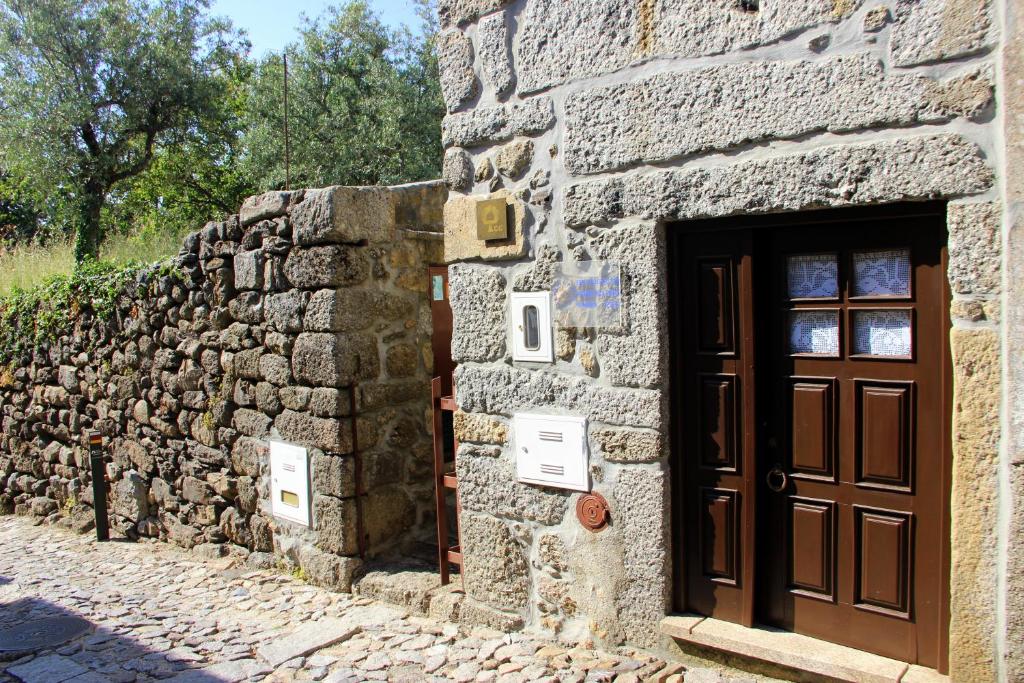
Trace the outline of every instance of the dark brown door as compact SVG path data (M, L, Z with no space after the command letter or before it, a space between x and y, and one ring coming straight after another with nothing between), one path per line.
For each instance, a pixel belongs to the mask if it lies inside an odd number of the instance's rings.
M944 669L947 626L949 419L948 293L945 276L945 230L941 214L925 215L909 206L898 216L829 213L836 222L813 222L813 215L749 228L692 233L678 240L686 264L678 300L697 317L677 325L678 433L676 450L683 463L684 550L687 574L682 608L747 624L744 611L731 606L753 597L753 620L906 661ZM731 240L736 247L735 294L718 299L731 304L740 346L710 371L705 359L709 296L700 278L705 256ZM721 557L733 558L739 580L731 592L722 589ZM742 452L713 463L706 456L718 443L726 454L738 444L755 452L752 466ZM732 461L744 469L730 472ZM728 419L707 419L722 412Z
M674 528L685 530L684 543L677 543L677 567L685 567L686 590L677 592L677 608L749 625L753 622L754 503L755 441L753 365L754 351L752 281L752 233L740 230L686 234L678 244L675 262L681 266L672 296L689 315L677 315L673 339L682 361L674 364L676 398L677 436L676 452L684 454L682 468L677 468L676 491L685 491Z

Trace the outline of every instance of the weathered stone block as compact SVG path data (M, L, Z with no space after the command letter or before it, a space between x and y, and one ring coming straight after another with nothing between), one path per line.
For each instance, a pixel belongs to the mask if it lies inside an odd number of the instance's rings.
M485 362L498 360L504 357L506 352L506 281L499 271L493 268L478 267L456 264L449 268L450 302L453 314L452 357L455 362Z
M291 380L291 373L290 362L288 358L284 356L273 354L263 354L259 360L259 370L261 377L274 385L283 387L289 384Z
M301 246L334 243L358 243L364 240L371 242L391 242L394 237L395 209L390 190L382 187L336 187L306 191L303 201L291 208L291 218L295 243Z
M448 111L453 112L461 108L478 94L478 82L473 68L474 60L472 41L460 31L454 29L441 32L437 37L437 51L439 64L441 89Z
M342 555L355 555L358 551L356 524L357 509L355 499L344 500L322 495L313 495L313 511L314 527L318 534L317 546L325 551Z
M245 199L239 213L239 219L243 227L263 220L285 215L291 193L287 192L274 191L251 197Z
M362 566L362 561L355 557L340 557L336 555L323 552L311 546L303 546L299 554L299 563L305 572L310 583L314 585L326 587L335 590L345 592L351 591L352 582L355 574Z
M284 407L292 410L303 411L308 408L311 395L312 389L308 387L296 386L284 386L279 391L279 397Z
M499 150L494 159L495 166L499 173L509 178L518 178L532 163L534 146L531 140L516 140L504 146Z
M398 405L413 400L422 400L425 396L429 401L429 388L428 383L418 380L413 381L401 381L386 383L376 383L359 386L359 397L358 410L367 411Z
M438 0L438 12L442 27L461 25L475 21L478 17L507 5L512 0Z
M463 577L467 595L491 605L507 609L521 609L527 606L529 590L529 571L524 550L517 541L511 530L504 522L486 515L465 512L460 519L460 534L465 564Z
M317 387L310 394L308 404L309 412L318 417L332 417L347 416L351 414L351 403L349 391L331 388Z
M352 289L319 290L312 295L306 308L304 323L306 331L325 332L348 332L366 329L377 322L401 320L413 315L413 306L411 301L387 292Z
M416 522L416 507L403 485L388 487L379 487L371 490L364 503L364 515L365 531L369 537L370 548L384 549L389 541L409 530Z
M133 522L137 522L147 517L149 513L148 502L148 489L142 477L136 471L129 471L112 486L112 512Z
M252 348L234 354L232 360L232 365L235 376L246 379L252 379L256 380L261 379L259 363L263 353L262 349L258 348Z
M548 371L530 371L517 368L501 367L492 368L464 365L456 370L457 398L460 408L467 413L481 412L509 416L520 411L549 409L553 406L588 416L593 420L614 425L623 425L659 429L663 423L661 392L655 390L610 388L594 384L589 378L562 375Z
M274 419L274 426L285 440L310 446L329 453L342 454L352 452L352 430L350 421L315 417L306 413L285 410Z
M895 66L911 66L928 62L955 58L977 52L994 44L996 40L991 21L992 3L988 0L895 0L893 8L894 24L891 32L890 51Z
M850 16L861 4L860 0L825 2L818 0L761 0L759 12L743 12L735 2L723 0L667 0L639 3L634 0L529 0L519 20L517 61L519 92L532 92L555 85L611 72L633 63L656 56L693 57L718 54L769 44L798 31L836 22Z
M182 498L189 502L203 505L211 503L212 499L216 495L212 487L206 482L190 476L183 477L181 488L181 494Z
M516 478L515 466L510 456L493 457L477 455L478 446L462 445L456 459L460 498L463 510L474 511L514 519L529 520L548 525L552 525L561 522L569 505L570 492L519 483Z
M156 454L150 449L137 442L128 440L124 440L115 445L115 459L123 459L127 461L141 473L146 474L152 474L156 469Z
M952 525L950 591L950 648L962 661L952 668L976 674L992 667L992 636L996 631L996 595L991 589L993 578L998 575L999 542L991 530L999 524L999 496L1000 424L992 417L999 415L1001 394L1001 357L999 331L992 329L953 329L951 334L954 397L953 416L953 482L951 494Z
M416 346L408 343L397 343L387 349L385 356L385 368L388 376L394 378L410 377L416 374L419 364L420 354Z
M623 281L620 329L610 328L599 333L597 344L603 376L615 385L655 388L663 385L668 369L666 338L668 304L665 295L665 265L668 261L665 250L664 230L652 223L641 223L608 230L594 231L588 239L587 247L592 258L620 262ZM579 356L585 371L592 375L596 362L590 345L580 343Z
M1001 228L1002 216L1001 205L997 203L979 203L975 204L952 204L948 206L947 215L949 235L949 259L948 274L953 291L958 294L980 294L991 295L998 294L1002 288L1002 249Z
M479 23L477 35L483 74L486 80L499 95L503 95L511 89L514 84L514 78L505 13L499 13L484 18Z
M509 208L507 215L510 239L498 241L485 241L477 239L476 214L476 204L483 198L478 196L451 197L444 207L445 225L444 256L446 262L472 259L497 260L520 258L526 254L526 222L528 214L523 203L508 196L504 190L494 194L490 198L505 197Z
M356 380L375 379L380 373L380 360L375 338L369 335L358 334L304 333L298 336L294 346L292 358L292 372L297 381L310 385L330 387L346 386Z
M287 279L293 286L302 289L318 289L328 287L339 287L356 285L365 281L369 273L369 264L360 247L345 245L331 245L305 248L294 248L287 257L284 268Z
M663 457L663 440L660 432L620 429L593 429L590 433L592 442L608 462L638 463L655 462Z
M438 232L442 229L442 207L447 198L447 191L441 179L407 184L389 188L395 203L395 222L398 228L412 228L419 231Z
M458 148L451 148L445 151L442 169L442 178L449 189L461 192L465 192L472 188L474 172L471 158L465 150Z
M459 622L464 624L480 626L505 633L515 632L523 628L524 622L521 615L498 610L481 601L465 596L456 605ZM432 602L431 609L432 616L436 611Z
M282 333L298 332L302 330L302 317L304 297L303 292L293 290L285 293L267 295L264 300L264 315L267 322L272 328Z
M228 309L233 319L241 323L252 324L258 324L263 321L262 299L259 293L254 291L242 292L235 298L228 302Z
M467 413L460 411L456 411L453 418L455 438L461 443L467 442L484 444L505 445L508 441L508 426L500 420L491 416L475 413Z
M695 169L663 171L571 185L565 192L564 217L568 226L582 226L628 216L638 216L659 221L721 216L742 212L753 213L827 206L833 207L970 194L986 190L993 183L993 174L978 146L957 135L914 136L892 141L828 147L811 152Z
M235 287L240 290L260 290L263 286L263 252L259 249L237 253L234 259Z
M957 115L980 111L992 98L991 81L968 97L968 106L949 96L946 85L916 74L887 74L876 57L865 54L838 57L822 62L800 61L770 61L729 64L676 73L665 73L619 85L598 88L571 95L566 102L566 166L575 175L618 169L639 162L658 162L691 154L727 149L761 140L793 138L819 131L844 132L880 126L898 126L943 121Z
M630 539L623 547L624 585L615 600L623 630L630 641L645 647L655 647L660 639L658 624L670 608L668 521L671 517L664 472L655 469L629 468L621 471L614 492L614 504L612 518L620 528L623 538Z
M313 452L312 457L312 485L314 493L342 498L355 496L356 490L354 458L335 455L328 455L321 452Z
M477 108L471 111L447 116L442 123L442 141L445 147L455 146L468 147L503 141L519 135L532 135L540 133L551 127L556 122L552 100L548 97L535 97L521 103Z
M262 437L268 435L271 422L271 418L258 411L245 408L240 408L234 412L233 419L234 428L239 432L245 435L255 437Z
M231 460L233 469L236 474L256 477L260 475L262 464L268 456L268 447L266 441L246 436L237 438L232 448Z

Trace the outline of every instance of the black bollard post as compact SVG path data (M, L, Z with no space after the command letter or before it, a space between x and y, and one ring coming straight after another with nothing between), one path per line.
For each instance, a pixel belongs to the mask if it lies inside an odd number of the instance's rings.
M106 472L102 448L102 436L99 432L91 431L88 436L92 477L96 535L98 541L109 541L109 529L107 511L107 491Z

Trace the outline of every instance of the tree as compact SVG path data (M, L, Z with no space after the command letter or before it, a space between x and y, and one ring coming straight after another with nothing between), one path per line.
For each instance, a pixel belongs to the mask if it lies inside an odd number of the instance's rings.
M145 172L127 181L111 194L103 221L106 230L126 236L160 232L176 238L209 220L235 213L245 198L255 193L255 188L241 160L243 152L241 141L249 79L253 63L240 54L229 69L218 74L220 96L192 134L180 141L157 147L152 163Z
M292 185L301 186L394 184L438 177L441 169L440 123L444 113L433 46L436 25L426 26L420 34L390 31L362 0L350 0L339 7L329 7L321 19L306 20L298 42L287 47L289 74L289 96ZM271 55L258 64L251 84L245 140L247 167L261 189L283 188L286 179L283 104L283 61L280 55ZM420 7L430 10L431 2L421 0Z
M112 190L146 170L151 164L158 148L183 144L216 105L220 72L239 48L228 23L207 18L208 0L0 0L0 165L32 181L39 193L62 198L74 219L76 260L81 261L96 256L102 235L101 216Z
M38 208L38 200L30 195L25 181L0 170L0 254L5 242L13 243L34 238L42 227L42 216Z

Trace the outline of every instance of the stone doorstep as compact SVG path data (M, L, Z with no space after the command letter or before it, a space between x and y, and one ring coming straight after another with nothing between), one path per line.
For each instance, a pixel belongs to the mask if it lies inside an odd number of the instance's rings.
M762 626L750 628L721 620L688 614L667 616L660 623L661 632L679 641L719 651L837 680L858 683L948 683L949 678L932 670L798 634Z

